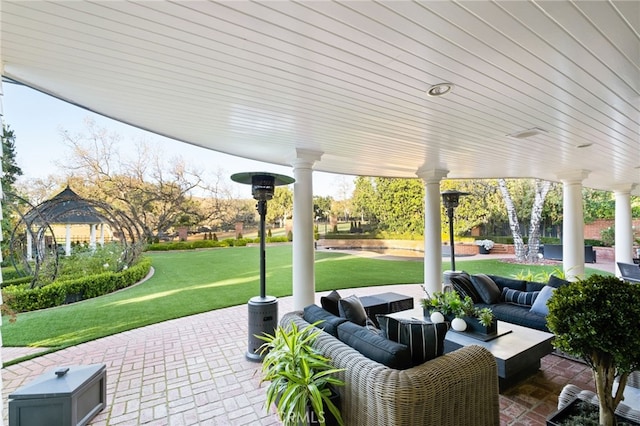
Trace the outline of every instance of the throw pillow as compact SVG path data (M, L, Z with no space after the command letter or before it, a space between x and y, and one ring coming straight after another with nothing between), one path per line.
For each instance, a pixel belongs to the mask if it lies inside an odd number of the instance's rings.
M484 274L477 274L471 276L471 280L476 290L480 296L483 302L487 304L493 304L497 303L500 299L501 295L501 291L495 282L491 278Z
M553 294L556 288L549 286L545 286L540 292L540 293L534 302L531 307L530 312L539 314L544 316L548 315L549 311L548 309L547 302Z
M338 301L342 298L336 290L334 290L326 296L322 296L320 300L322 308L331 313L339 317L339 312Z
M408 346L411 353L411 357L413 365L418 365L442 355L444 351L444 339L448 329L448 323L442 323L434 324L416 320L400 320L382 315L378 315L377 318L380 325L382 336L388 339Z
M551 275L549 276L548 285L555 288L557 288L569 284L570 282L564 279L554 276L556 275Z
M511 289L504 287L502 293L501 298L504 302L509 303L520 306L531 307L534 302L538 296L540 291L526 292Z
M349 321L362 326L365 326L368 317L364 307L359 299L356 295L352 295L346 298L343 298L338 301L339 313L340 316L347 319Z
M469 276L465 274L462 274L450 277L451 283L456 292L458 292L462 298L469 296L474 303L478 303L482 301L480 294L476 290Z

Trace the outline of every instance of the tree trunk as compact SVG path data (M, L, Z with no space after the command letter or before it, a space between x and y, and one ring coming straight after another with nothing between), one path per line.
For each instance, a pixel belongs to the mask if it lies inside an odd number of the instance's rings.
M532 208L529 232L528 247L527 257L528 261L532 263L537 261L538 257L540 241L540 225L542 218L542 213L546 197L552 182L536 180L534 184L535 186L535 196Z
M623 391L626 384L626 380L617 388L616 396L612 395L616 369L613 365L613 359L608 356L599 356L593 353L592 357L594 370L594 376L599 403L599 422L601 426L616 426L615 410L622 398Z
M515 256L517 261L522 262L526 260L526 254L523 240L520 231L516 209L504 179L498 179L498 185L504 200L507 211L510 227L514 241Z

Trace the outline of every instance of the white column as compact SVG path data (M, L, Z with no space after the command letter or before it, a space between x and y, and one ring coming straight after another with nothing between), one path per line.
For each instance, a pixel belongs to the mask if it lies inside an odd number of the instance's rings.
M578 170L558 175L563 184L563 267L567 281L574 281L580 277L584 277L585 264L584 247L584 223L582 189L582 181L587 177L589 172L584 170Z
M95 250L96 248L96 224L91 224L90 227L90 239L89 246L91 250Z
M2 80L0 77L0 124L4 125L3 110L3 105L2 101L3 97L3 91ZM1 185L0 188L0 212L1 210L1 206L3 200L4 202ZM1 50L0 51L0 71L3 71L3 62ZM2 384L2 380L0 380L0 400L3 400ZM3 418L3 404L0 404L0 418ZM2 273L0 269L0 283L3 283ZM0 350L2 346L2 337L0 331ZM2 298L2 294L0 291L0 305L3 304ZM0 241L2 238L2 230L0 224ZM2 160L0 163L0 175L2 172ZM2 361L1 350L0 351L0 365L2 365ZM2 156L2 151L0 148L0 160L1 160ZM2 255L0 250L0 261L2 261ZM0 317L0 327L2 324L1 315ZM27 230L28 236L30 234ZM4 72L0 72L1 75Z
M27 243L26 252L27 260L31 261L32 259L33 261L33 239L32 234L30 228L30 226L27 226L26 231L26 239Z
M66 230L65 251L65 256L70 256L71 254L71 224L67 222L66 226Z
M435 292L442 291L442 255L441 222L440 181L448 174L448 170L432 169L419 169L416 174L424 181L425 185L424 239L424 288L431 295Z
M633 263L633 239L632 216L631 204L630 200L631 192L635 187L635 183L618 188L614 191L615 197L615 262ZM621 275L616 263L615 269L617 277Z
M313 199L312 168L314 163L320 160L322 153L308 150L296 149L296 158L291 161L295 178L293 204L293 248L292 252L293 278L293 310L301 310L306 306L315 303L315 281L314 266L315 256L313 218Z

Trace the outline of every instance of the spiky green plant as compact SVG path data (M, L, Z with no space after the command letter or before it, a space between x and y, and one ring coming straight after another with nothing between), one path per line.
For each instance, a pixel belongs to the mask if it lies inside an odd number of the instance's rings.
M322 355L312 347L321 330L315 327L321 322L317 322L300 330L295 323L291 323L287 328L280 326L276 329L273 335L267 334L257 337L266 342L260 347L260 353L264 355L262 366L263 377L261 382L270 381L266 394L266 403L267 411L274 403L280 418L285 426L299 424L307 418L307 408L311 407L315 413L321 425L325 425L326 414L323 409L328 409L341 426L343 422L340 412L331 399L331 386L342 386L345 382L333 376L344 369L338 369L333 366L330 359Z

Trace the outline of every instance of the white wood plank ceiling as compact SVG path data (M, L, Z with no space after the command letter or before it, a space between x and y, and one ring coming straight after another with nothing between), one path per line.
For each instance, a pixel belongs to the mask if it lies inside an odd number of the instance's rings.
M1 55L3 76L110 117L184 142L235 155L281 165L289 165L297 147L324 153L313 169L344 174L415 178L419 169L448 169L448 178L532 177L558 181L562 176L585 173L584 186L607 190L626 189L640 182L640 1L316 1L213 2L203 1L1 1ZM444 82L454 83L453 91L441 97L426 96L430 86ZM536 127L542 131L527 138L513 138L511 134Z

